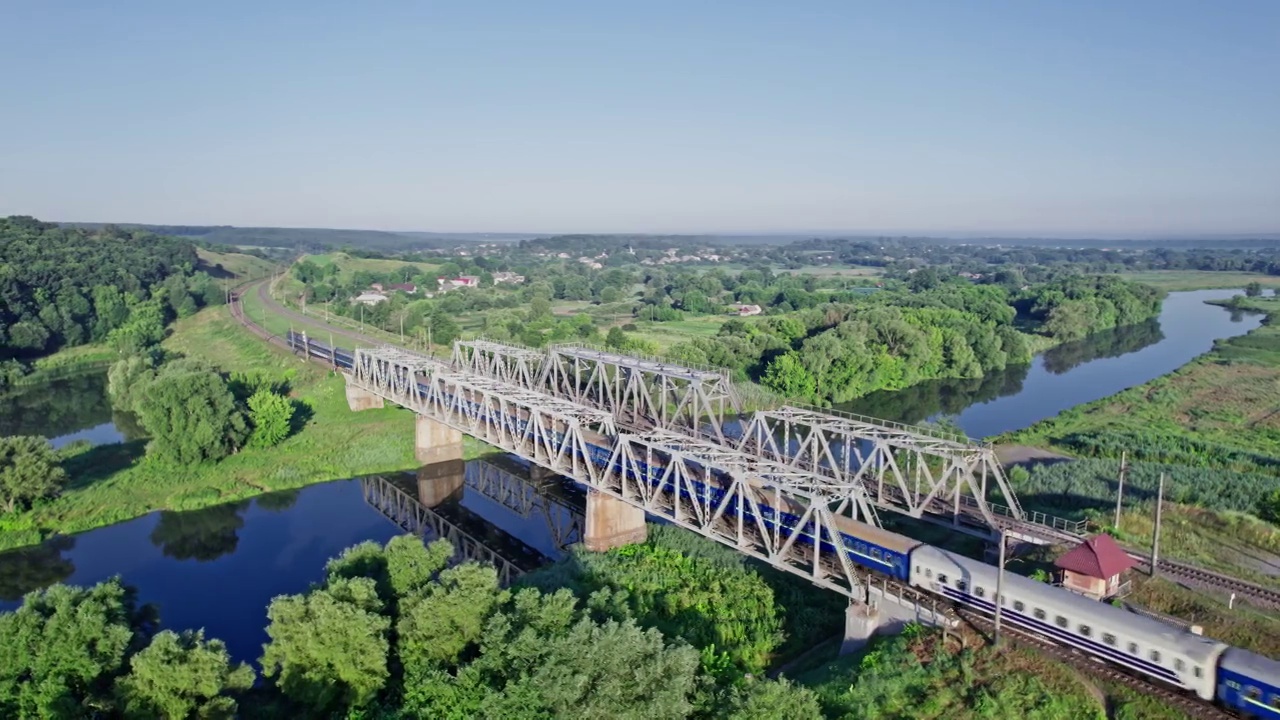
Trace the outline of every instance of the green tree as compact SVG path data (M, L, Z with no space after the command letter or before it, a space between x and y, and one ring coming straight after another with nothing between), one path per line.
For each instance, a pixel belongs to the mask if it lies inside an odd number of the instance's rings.
M1247 297L1258 297L1262 295L1263 289L1261 283L1255 281L1247 284L1244 289Z
M813 376L807 369L797 353L789 352L776 358L770 363L762 380L765 386L788 397L803 399L807 399L812 397L816 388L816 384Z
M116 578L89 588L55 585L28 595L19 610L0 614L0 642L5 658L0 664L0 718L86 718L113 712L115 705L111 690L115 678L125 671L128 654L141 644L147 624L147 614L136 607L134 596Z
M232 667L229 654L223 642L216 639L206 641L202 630L177 633L166 630L155 636L147 647L132 657L130 673L120 680L117 686L123 708L129 717L175 720L194 717L204 719L224 718L228 720L236 716L237 704L233 694L251 689L255 672L245 663Z
M261 448L272 447L280 443L290 434L294 408L289 399L268 390L258 390L248 399L249 415L252 431L248 442L249 446Z
M1258 514L1264 520L1280 526L1280 488L1272 492L1260 502Z
M147 450L164 461L180 464L191 464L220 459L240 447L247 433L247 426L225 381L215 372L192 370L171 370L167 368L144 390L143 399L137 406L139 421L153 438Z
M407 677L411 678L431 670L444 669L455 666L465 651L479 642L485 623L498 605L504 602L506 593L501 592L496 569L492 566L467 563L440 573L438 581L424 586L421 596L405 600L397 627L399 657L405 668Z
M605 341L605 345L610 348L622 350L628 346L628 336L619 328L615 326L610 328L606 335Z
M9 513L29 508L33 502L56 495L60 491L66 480L66 474L59 462L57 455L45 438L37 436L8 436L0 439L0 508Z
M108 392L113 407L119 410L133 412L147 385L155 376L155 362L152 354L138 354L119 360L112 364L108 372Z
M753 680L749 679L730 691L723 715L728 720L819 720L823 717L817 695L810 689L791 683L785 679L775 680Z
M382 602L378 596L375 581L367 578L341 578L303 595L282 596L274 599L268 609L268 634L270 638L261 661L264 677L275 679L277 687L288 697L311 708L318 715L365 706L376 697L389 679L388 661L389 643L387 636L390 620L381 614Z

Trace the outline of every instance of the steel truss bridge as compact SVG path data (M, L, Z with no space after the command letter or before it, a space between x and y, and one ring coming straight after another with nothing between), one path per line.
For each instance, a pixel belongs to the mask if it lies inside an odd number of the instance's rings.
M913 428L787 406L740 417L736 392L723 374L577 346L558 346L542 352L484 341L458 342L452 363L390 347L349 351L289 334L291 348L346 372L349 385L393 402L619 500L862 602L868 595L867 573L852 563L843 548L840 517L880 525L876 509L884 507L921 519L949 515L952 526L986 535L1033 525L1022 513L991 449ZM985 499L992 482L1010 502L999 512Z
M724 370L678 366L664 360L619 354L578 344L556 345L542 351L486 340L456 341L450 366L610 413L619 428L639 433L656 428L708 441L738 453L822 478L832 487L842 487L859 520L879 526L878 510L886 510L994 540L1001 530L1018 539L1039 544L1081 541L1087 524L1022 510L992 447L950 433L843 413L789 405L743 413L743 400ZM990 501L994 490L1005 503Z

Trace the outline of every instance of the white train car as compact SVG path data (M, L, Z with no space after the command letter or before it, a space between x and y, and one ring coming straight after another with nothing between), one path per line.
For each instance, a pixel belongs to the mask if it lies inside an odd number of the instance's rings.
M1181 630L1173 626L1012 573L1005 573L1001 595L1002 621L1036 633L1055 642L1190 691L1205 700L1214 700L1217 663L1228 645ZM911 556L911 584L991 615L995 610L998 569L991 565L927 545L915 549Z

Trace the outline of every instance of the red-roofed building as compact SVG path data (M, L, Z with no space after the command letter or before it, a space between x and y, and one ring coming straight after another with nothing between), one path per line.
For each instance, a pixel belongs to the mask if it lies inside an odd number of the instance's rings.
M1057 559L1054 565L1062 571L1062 587L1097 600L1124 594L1127 583L1122 583L1121 576L1138 562L1130 557L1109 535L1101 534L1092 537Z

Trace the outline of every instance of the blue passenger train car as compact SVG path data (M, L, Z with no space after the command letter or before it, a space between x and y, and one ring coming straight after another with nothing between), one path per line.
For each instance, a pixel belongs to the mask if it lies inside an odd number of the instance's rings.
M1280 662L1246 651L1230 647L1223 655L1218 668L1217 687L1217 698L1222 705L1233 709L1246 717L1264 718L1268 720L1280 720Z

